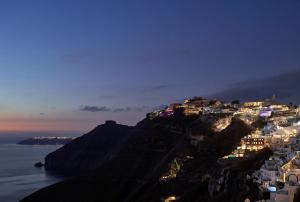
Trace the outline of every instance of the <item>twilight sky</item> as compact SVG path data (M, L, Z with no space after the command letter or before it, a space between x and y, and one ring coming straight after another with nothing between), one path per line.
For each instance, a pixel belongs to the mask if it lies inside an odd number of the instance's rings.
M113 0L79 0L44 0L28 1L0 0L0 131L87 131L109 119L114 119L121 123L133 125L155 107L196 95L209 96L227 99L246 99L269 98L274 92L281 101L300 102L300 0L287 1L265 0L240 1L156 0L117 1Z

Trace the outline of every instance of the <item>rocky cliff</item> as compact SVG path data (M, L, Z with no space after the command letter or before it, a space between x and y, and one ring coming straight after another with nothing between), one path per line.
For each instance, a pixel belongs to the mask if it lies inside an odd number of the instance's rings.
M47 170L51 170L68 173L83 173L88 171L92 171L100 166L100 165L114 157L122 147L127 140L133 127L117 124L113 121L107 121L105 124L97 126L97 127L88 133L82 136L75 139L59 149L47 155L45 159L45 167Z
M62 182L43 189L25 198L22 202L49 201L84 201L88 202L97 201L162 201L174 198L179 201L221 201L223 196L228 201L242 201L247 197L251 198L255 190L248 184L246 177L254 168L254 162L256 167L261 165L263 161L269 157L270 151L263 151L263 154L255 154L253 158L242 162L235 162L225 166L218 163L218 158L229 154L235 147L242 137L251 133L254 129L240 120L233 118L229 125L219 132L209 128L210 124L199 118L176 117L168 119L143 120L133 128L122 126L103 125L98 127L90 133L74 141L63 148L49 155L46 159L48 169L97 169L94 173L89 175ZM130 137L126 144L118 152L114 152L113 159L108 152L104 155L102 150L98 153L93 151L104 146L96 137L100 134L112 134L112 128L123 134L127 131ZM200 134L202 138L196 145L191 143L191 138ZM236 193L236 197L229 197L238 184L239 188ZM103 156L109 156L111 160L103 163Z

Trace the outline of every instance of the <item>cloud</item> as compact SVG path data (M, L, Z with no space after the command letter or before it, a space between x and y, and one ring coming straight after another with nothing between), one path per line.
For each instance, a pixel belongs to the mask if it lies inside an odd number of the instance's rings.
M136 107L132 108L133 111L140 112L147 112L154 111L152 110L156 107L150 106L139 106L141 107Z
M113 109L113 112L128 112L132 111L132 108L128 107L124 108L117 108Z
M155 109L160 109L163 107L161 106L154 106L156 107L150 106L144 106L126 107L120 107L112 108L104 106L98 107L100 106L94 106L84 105L79 108L80 111L93 112L111 112L115 113L126 112L150 112L154 110Z
M142 106L130 107L120 108L116 108L111 111L116 112L128 112L132 111L137 112L150 112L157 109L162 109L166 107L163 105L161 106Z
M154 92L161 91L167 88L169 86L161 84L160 85L156 85L148 87L142 90L142 92L149 93L150 92Z
M279 101L285 101L300 102L300 70L295 70L293 71L287 72L265 78L265 79L245 81L233 84L223 91L217 93L210 96L211 97L215 97L220 99L229 100L235 99L246 100L250 100L271 98L274 93Z
M80 111L95 112L107 112L112 110L104 106L100 107L96 106L92 106L86 105L85 106L81 106L80 109Z

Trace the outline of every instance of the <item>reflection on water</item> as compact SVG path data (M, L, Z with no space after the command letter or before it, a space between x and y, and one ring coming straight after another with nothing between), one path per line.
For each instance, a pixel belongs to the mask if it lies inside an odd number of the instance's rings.
M32 165L39 161L43 161L44 157L49 153L59 148L61 146L51 146L53 145L45 146L21 145L2 143L0 142L0 202L13 202L18 201L24 197L37 190L41 188L62 180L63 178L61 177L50 175L45 172L43 168L36 168Z

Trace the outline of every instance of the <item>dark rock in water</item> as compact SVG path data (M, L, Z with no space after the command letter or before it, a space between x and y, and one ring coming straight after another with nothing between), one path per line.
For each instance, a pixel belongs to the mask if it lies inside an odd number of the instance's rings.
M34 167L43 167L45 165L41 162L36 162L38 163L34 164Z
M124 143L128 138L130 134L132 127L118 124L114 121L106 121L106 123L102 125L97 126L95 129L84 135L75 139L68 144L62 147L46 156L45 161L45 169L50 170L64 172L69 173L81 173L87 171L92 171L97 168L102 164L107 161L113 158L120 149Z

